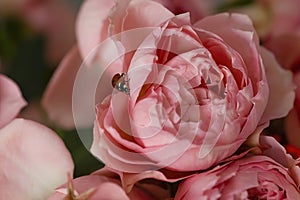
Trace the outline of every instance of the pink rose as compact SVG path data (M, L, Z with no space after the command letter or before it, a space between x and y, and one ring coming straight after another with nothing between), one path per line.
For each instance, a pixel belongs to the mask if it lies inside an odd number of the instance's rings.
M207 169L233 154L247 138L260 126L266 126L269 120L286 114L290 108L294 97L292 88L286 89L278 87L284 91L282 97L277 97L276 93L269 95L269 86L272 90L279 85L268 82L265 72L265 67L269 67L270 80L278 75L279 67L270 53L259 47L258 39L250 20L245 15L231 14L221 14L205 18L191 25L188 14L174 16L167 10L152 1L132 1L126 5L116 5L110 16L113 20L111 32L121 35L111 39L115 42L110 46L100 47L100 52L108 52L112 49L121 50L136 47L134 51L124 56L122 65L118 65L117 60L108 70L111 78L115 73L126 72L128 77L122 77L123 84L128 84L130 92L116 90L97 106L97 118L94 129L94 141L91 149L93 153L111 168L126 172L138 172L163 168L173 171L190 171ZM149 32L136 38L139 32L131 35L126 30L149 26L155 27ZM157 13L159 7L161 16L168 18L163 22L151 18L151 11ZM101 56L96 58L99 66L103 66L104 60ZM291 78L288 74L286 78L286 85L291 86ZM119 14L131 9L133 11L125 17ZM110 85L102 84L101 92ZM143 18L138 17L138 13L143 13ZM125 20L124 25L120 26L119 22ZM288 100L282 103L283 96ZM142 12L146 7L148 12Z
M121 185L118 175L108 171L105 169L103 169L91 175L83 176L69 181L69 183L56 189L56 192L47 200L62 200L73 195L79 199L80 197L91 200L102 200L106 199L113 200L128 200L142 200L165 199L170 198L169 191L159 187L159 186L152 184L139 184L132 189L130 193L126 194Z
M102 103L97 105L97 118L95 122L92 152L113 169L128 172L136 172L166 168L161 171L182 172L205 169L232 155L241 144L254 132L263 129L271 119L284 116L292 106L294 96L290 74L280 69L273 56L267 51L259 47L258 39L251 22L247 16L235 14L222 14L206 18L193 24L190 21L188 13L176 16L160 4L154 1L136 0L119 1L116 5L113 1L92 0L83 3L77 22L78 45L66 57L51 81L43 99L43 104L52 119L58 121L67 128L73 128L72 107L74 116L80 115L75 125L89 126L94 117L94 103ZM119 89L113 89L111 82L115 74L125 72L119 83L115 82ZM101 78L98 89L90 80ZM80 79L81 72L89 74L84 79ZM99 69L105 72L102 77L97 73ZM278 76L282 77L283 84L279 84ZM72 98L72 90L74 81L75 85ZM96 97L91 94L97 90ZM122 85L128 88L122 91ZM85 61L80 68L83 57ZM281 90L280 95L275 90ZM90 106L84 106L87 101ZM84 85L79 85L80 80Z
M235 161L223 166L219 166L210 171L198 174L182 182L179 187L174 200L185 199L189 199L189 200L202 198L213 199L251 199L255 198L262 199L300 199L300 194L295 182L291 177L287 168L281 165L270 158L265 156L254 156L245 158Z

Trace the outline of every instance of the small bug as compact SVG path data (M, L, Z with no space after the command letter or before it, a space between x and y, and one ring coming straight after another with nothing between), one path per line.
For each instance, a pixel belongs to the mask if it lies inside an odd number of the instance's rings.
M112 86L119 91L124 93L128 95L130 94L130 91L128 83L128 77L126 73L118 73L114 75L112 79Z

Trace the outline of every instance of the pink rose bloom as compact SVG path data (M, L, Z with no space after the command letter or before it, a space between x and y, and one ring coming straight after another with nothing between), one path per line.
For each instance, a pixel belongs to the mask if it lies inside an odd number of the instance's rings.
M67 184L56 189L56 193L47 199L50 200L61 200L72 197L76 197L78 199L101 200L107 200L105 199L114 200L142 200L161 200L165 199L170 198L169 191L159 187L159 186L152 184L138 184L127 194L123 189L120 181L118 175L108 171L107 172L106 168L94 173L94 174L77 178L71 181Z
M270 158L265 156L254 156L245 158L235 161L223 166L219 166L210 171L198 174L182 182L179 187L174 200L181 200L186 199L190 200L202 198L209 199L279 199L300 199L300 194L295 182L291 177L286 167L284 167Z
M292 105L294 97L290 74L280 68L273 57L267 50L260 48L257 35L248 16L236 14L221 14L205 18L192 24L188 13L176 16L166 8L154 1L136 0L121 1L116 4L112 1L92 0L84 2L77 21L78 45L67 55L50 83L43 100L43 104L51 118L68 128L74 127L72 115L72 90L77 72L84 57L87 70L93 71L93 66L107 67L104 79L96 90L102 97L96 97L97 107L97 118L95 122L92 152L112 169L128 172L138 172L165 168L161 171L182 172L206 169L233 154L251 133L260 131L268 124L269 120L286 115ZM74 107L82 114L80 125L88 125L94 117L94 103L89 110L79 104ZM86 87L80 89L81 101L92 101L95 96L89 98L86 91L93 86L88 83L97 73L84 80ZM110 82L116 73L128 72L116 86L126 85L127 89L113 89ZM96 53L91 55L91 50L98 46ZM278 77L282 77L282 82L278 83ZM112 60L116 54L118 59Z
M169 170L182 172L206 169L232 155L249 136L259 128L266 126L269 120L287 113L290 108L294 96L291 88L282 93L289 100L282 103L282 97L275 99L276 94L269 94L269 86L273 92L273 83L268 83L264 67L270 67L270 74L275 78L279 71L279 67L270 53L265 50L260 49L255 31L248 17L236 14L223 14L207 17L191 25L188 13L175 16L166 9L154 1L131 1L126 5L116 5L110 14L113 26L110 32L122 34L114 47L126 49L129 41L135 41L132 46L136 45L135 52L125 57L125 65L114 65L112 76L119 72L127 72L130 95L116 90L97 106L97 117L94 129L94 141L91 149L93 153L111 168L126 172L138 172L163 168ZM149 33L134 40L135 35L126 34L126 30L148 26L156 27ZM291 76L287 75L286 85L291 86ZM152 18L153 15L159 11L160 15L159 19ZM121 15L127 10L130 15ZM123 26L119 26L120 21L125 21ZM144 13L142 18L137 14ZM98 58L101 67L102 60ZM103 85L106 89L110 85ZM147 8L147 12L142 11Z
M3 127L16 117L19 112L26 104L25 100L24 100L20 91L18 87L12 80L5 76L1 74L0 75L0 129Z
M197 199L201 198L214 199L251 199L255 198L262 199L299 199L300 195L299 184L300 186L300 175L299 160L294 160L291 155L287 154L285 148L272 137L260 136L257 141L257 144L260 149L261 155L254 155L249 152L248 156L216 167L212 170L197 174L187 179L180 184L174 200L181 199Z
M42 125L32 121L21 119L15 119L0 130L0 186L0 199L6 199L21 200L28 199L32 200L45 199L54 192L55 188L67 181L67 174L72 174L74 167L71 156L61 139L53 131Z

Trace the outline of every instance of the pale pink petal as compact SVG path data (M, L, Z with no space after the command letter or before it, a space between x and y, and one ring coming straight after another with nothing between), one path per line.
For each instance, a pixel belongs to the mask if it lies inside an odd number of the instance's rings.
M220 37L241 55L245 63L248 68L248 72L251 77L255 77L259 78L262 76L262 72L260 71L260 67L255 67L260 65L260 59L257 51L259 44L259 40L254 28L252 22L248 16L236 13L232 14L227 13L223 13L204 18L194 24L194 27L206 30L216 34Z
M114 0L90 0L84 2L79 13L76 26L76 31L80 52L83 58L86 58L91 51L102 41L108 36L108 26L109 22L108 17L110 10L114 4Z
M113 9L110 17L111 21L111 25L110 28L111 34L116 34L126 30L137 28L148 27L156 27L167 20L174 16L174 14L157 2L144 0L130 0L132 1L126 0L127 1L119 1Z
M174 14L160 4L152 1L142 0L131 0L126 10L126 15L124 16L123 27L123 31L136 28L149 27L156 27L160 25L160 24L173 17L174 17Z
M61 128L70 129L74 128L74 122L72 112L72 97L73 87L77 72L82 62L79 52L77 47L74 47L66 56L63 60L50 81L45 92L42 100L42 104L46 111L49 116L50 120L54 122L57 125L63 127Z
M265 68L268 82L270 91L270 95L266 109L260 122L265 122L272 119L279 118L286 116L293 106L294 101L295 97L295 93L294 91L295 87L292 81L292 73L289 71L283 69L277 62L273 54L264 48L261 48L260 50Z
M12 80L5 76L0 74L0 128L4 126L12 120L12 119L16 117L19 112L26 104L25 100L23 98L20 90L18 87Z
M72 174L74 167L71 156L61 139L51 130L44 126L32 121L21 119L16 119L0 130L0 170L0 199L12 199L16 200L31 199L44 199L54 192L54 189L63 183L66 182L68 173Z

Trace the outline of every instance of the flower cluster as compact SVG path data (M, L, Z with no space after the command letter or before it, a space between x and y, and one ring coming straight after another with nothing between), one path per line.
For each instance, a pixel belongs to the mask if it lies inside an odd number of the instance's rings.
M300 15L296 8L300 0L277 1L259 0L242 5L221 6L219 1L189 0L183 2L175 0L87 0L81 5L76 24L77 43L63 59L50 80L41 101L48 116L47 125L54 124L64 130L76 129L83 144L97 159L104 163L104 167L87 175L74 177L74 165L71 154L56 133L43 125L33 121L19 118L18 114L26 104L16 84L4 75L0 75L0 199L98 199L247 199L300 199L300 170L299 166L300 128L299 64L300 58ZM284 133L271 126L272 120L285 118ZM217 7L227 11L216 13Z

